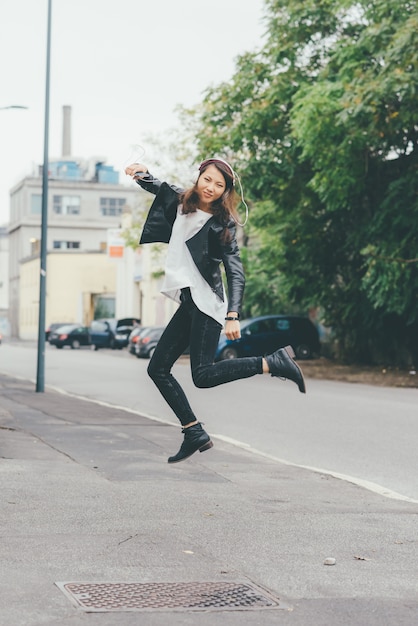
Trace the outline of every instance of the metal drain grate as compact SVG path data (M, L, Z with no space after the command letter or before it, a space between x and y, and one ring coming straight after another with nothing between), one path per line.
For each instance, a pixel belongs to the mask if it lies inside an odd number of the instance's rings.
M230 582L174 583L92 583L67 582L55 584L78 606L88 612L169 610L186 611L215 611L278 608L289 608L280 604L279 600L263 589L251 584Z

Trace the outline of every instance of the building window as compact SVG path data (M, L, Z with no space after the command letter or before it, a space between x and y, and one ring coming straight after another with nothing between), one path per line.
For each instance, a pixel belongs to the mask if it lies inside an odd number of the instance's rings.
M32 194L31 197L31 206L30 210L31 214L41 214L42 210L42 195L40 194Z
M121 215L123 208L126 203L126 199L122 198L100 198L100 211L103 216L117 216Z
M80 242L74 241L62 241L54 240L53 243L53 248L56 249L79 249L80 247Z
M80 214L80 196L67 196L53 195L53 211L55 214L66 215L76 215Z
M94 320L98 320L101 318L114 318L116 314L116 302L114 296L97 295L93 295L94 316ZM99 327L104 322L94 322L99 326L95 328L96 332L101 330L103 332L104 329Z

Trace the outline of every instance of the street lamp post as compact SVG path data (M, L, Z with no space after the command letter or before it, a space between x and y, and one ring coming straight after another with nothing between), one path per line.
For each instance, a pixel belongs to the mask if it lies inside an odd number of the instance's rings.
M46 65L45 111L44 134L44 146L42 192L41 236L40 267L39 315L38 332L37 365L36 392L44 392L45 378L45 320L46 298L46 271L47 249L47 231L48 209L48 163L49 157L48 153L49 133L49 105L50 83L50 59L51 37L51 10L52 0L48 0L47 46Z

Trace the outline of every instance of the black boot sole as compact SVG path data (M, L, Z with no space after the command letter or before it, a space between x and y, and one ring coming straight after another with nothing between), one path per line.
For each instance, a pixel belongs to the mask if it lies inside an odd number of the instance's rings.
M306 387L302 371L298 364L295 361L295 353L291 345L287 345L282 350L286 352L288 356L292 361L294 366L297 370L299 375L296 380L294 377L285 376L287 375L285 373L282 378L288 378L286 379L291 380L296 383L301 393L306 393ZM282 376L275 374L271 374L271 376L280 378Z
M292 359L300 374L300 379L297 383L300 392L302 393L306 393L306 387L302 371L298 364L294 361L296 356L292 346L289 345L284 348L290 358Z

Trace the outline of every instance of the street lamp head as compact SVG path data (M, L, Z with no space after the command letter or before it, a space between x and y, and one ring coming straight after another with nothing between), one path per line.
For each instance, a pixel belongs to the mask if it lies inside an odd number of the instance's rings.
M28 107L23 105L7 105L9 106L0 107L0 110L13 109L28 109Z

